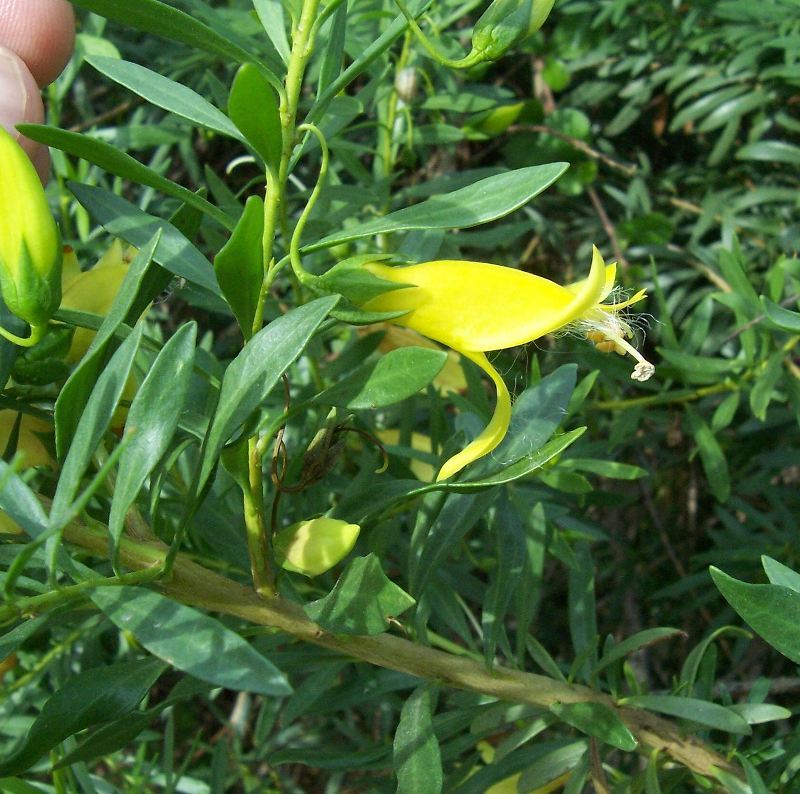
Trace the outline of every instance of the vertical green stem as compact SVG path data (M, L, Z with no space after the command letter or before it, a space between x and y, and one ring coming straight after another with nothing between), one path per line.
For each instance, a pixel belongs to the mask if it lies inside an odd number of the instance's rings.
M298 105L306 66L313 50L314 28L321 0L304 0L299 20L292 33L292 46L285 84L285 91L281 97L279 109L282 133L282 150L278 171L268 170L264 207L264 231L262 241L264 276L256 310L252 332L253 336L263 327L263 309L267 294L277 272L274 255L275 238L281 214L285 207L290 158L295 144ZM274 575L271 562L270 544L266 526L262 457L263 453L258 444L258 439L254 437L248 441L248 488L244 495L244 510L248 547L255 588L258 593L264 596L274 595Z

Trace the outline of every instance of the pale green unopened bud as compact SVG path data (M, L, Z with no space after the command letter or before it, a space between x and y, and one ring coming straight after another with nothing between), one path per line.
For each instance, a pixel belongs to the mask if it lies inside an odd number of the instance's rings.
M499 58L511 47L535 32L541 27L552 9L555 0L494 0L476 23L473 30L472 40L473 52L483 60L493 60Z
M61 300L61 268L62 254L58 230L49 208L44 191L36 171L24 151L10 134L0 126L0 287L4 301L11 312L35 327L44 326L58 308Z
M276 560L282 568L311 577L319 575L330 569L351 552L360 532L360 526L332 518L320 517L296 523L279 531L274 538L274 549Z

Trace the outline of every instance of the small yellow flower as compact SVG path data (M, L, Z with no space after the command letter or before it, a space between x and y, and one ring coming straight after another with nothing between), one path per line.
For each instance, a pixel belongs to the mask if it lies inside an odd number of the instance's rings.
M302 521L280 530L276 533L273 544L276 560L283 569L313 577L321 574L334 566L350 553L354 546L360 532L360 526L337 519L324 517L319 517Z
M616 271L615 264L606 266L598 250L594 248L590 274L585 280L565 287L542 277L511 268L479 262L443 260L404 267L393 267L377 263L367 265L368 270L381 279L411 286L383 293L364 304L365 311L407 312L391 322L410 329L452 348L481 367L495 383L498 396L495 412L485 430L463 450L445 462L437 477L438 481L449 478L469 464L495 449L507 432L511 415L511 399L503 380L484 353L524 344L569 326L581 329L598 347L632 355L638 361L631 377L642 382L652 376L655 368L626 340L634 334L619 312L645 297L644 289L622 303L602 304L613 289Z

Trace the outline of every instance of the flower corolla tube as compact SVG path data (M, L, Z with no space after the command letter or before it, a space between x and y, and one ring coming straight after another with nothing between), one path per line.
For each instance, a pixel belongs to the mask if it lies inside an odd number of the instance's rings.
M406 312L391 321L450 347L475 363L492 379L497 390L497 405L489 424L469 445L445 462L438 474L437 481L449 478L474 461L495 449L507 432L511 416L511 398L503 380L484 353L524 344L561 329L572 328L580 331L601 350L631 355L637 362L631 377L639 381L649 380L655 369L628 341L634 334L620 312L645 297L644 289L620 303L603 303L614 287L616 268L614 264L607 265L595 247L590 272L585 280L565 286L533 274L507 267L479 262L443 260L402 267L371 263L365 267L380 279L404 286L381 294L364 304L365 311Z

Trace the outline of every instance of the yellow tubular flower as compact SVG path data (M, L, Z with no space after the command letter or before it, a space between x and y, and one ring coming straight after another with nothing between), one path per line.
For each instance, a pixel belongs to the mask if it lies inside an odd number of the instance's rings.
M646 296L643 290L622 303L602 304L613 289L616 271L615 264L606 266L598 250L594 248L590 274L585 280L569 286L562 286L545 278L510 268L486 263L444 260L397 268L377 263L365 266L375 275L384 280L413 286L384 293L364 304L365 311L406 311L404 315L392 321L452 348L481 367L494 382L498 394L495 412L485 430L463 450L445 462L437 477L437 481L451 477L467 465L495 449L507 432L511 414L510 395L501 377L485 356L486 352L521 345L568 326L578 327L601 349L611 349L631 355L638 361L631 378L641 381L647 380L655 370L626 340L632 336L631 328L618 313Z

